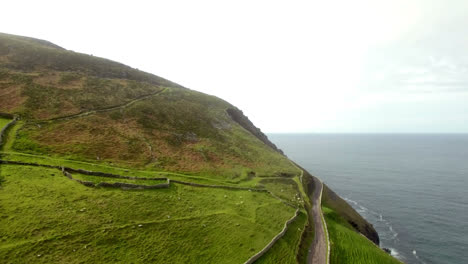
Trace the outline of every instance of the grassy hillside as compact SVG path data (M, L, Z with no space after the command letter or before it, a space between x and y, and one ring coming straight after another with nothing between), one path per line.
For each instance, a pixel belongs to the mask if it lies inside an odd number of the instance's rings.
M0 258L10 263L242 263L261 250L282 230L284 225L304 203L299 197L299 170L238 110L234 119L227 111L236 107L218 98L187 89L164 79L112 61L66 50L46 41L4 34L0 34L0 112L19 116L20 120L4 134L5 141L0 154L2 160L21 162L17 164L0 164ZM303 208L299 216L265 259L269 262L295 263L302 229L307 217ZM113 178L75 173L71 180L58 169L50 166L65 166L69 169L119 175L125 178ZM126 187L87 187L79 182L117 184L121 186L151 186L168 182L166 187L158 189L130 189ZM0 128L10 120L1 119Z
M339 263L356 264L366 263L373 264L401 264L401 262L397 260L390 255L379 248L372 242L362 235L356 232L352 226L342 217L335 211L325 206L322 207L324 213L325 219L327 223L330 239L331 250L330 261L331 264L341 264Z
M307 216L305 213L301 213L297 219L293 222L286 233L283 238L276 243L268 252L255 262L259 264L261 263L268 264L266 263L277 264L275 263L290 264L297 263L297 257L301 235L303 231L304 226L307 220Z
M379 238L373 226L364 219L345 201L324 184L322 199L322 208L329 232L331 251L330 264L349 263L357 263L383 264L402 263L378 247L379 242Z
M4 34L0 35L0 112L14 113L26 120L17 130L9 151L69 158L74 160L112 163L123 167L175 171L203 174L240 180L250 172L260 176L269 176L282 174L294 174L296 171L285 158L272 148L264 144L263 133L252 134L229 116L226 110L235 108L221 99L190 90L158 77L112 61L65 50L48 42Z
M2 239L0 250L0 258L12 263L73 263L94 262L107 263L111 262L140 263L156 262L175 263L239 263L262 248L282 227L285 220L289 219L294 212L293 208L286 207L279 201L264 193L212 189L208 190L182 185L174 185L168 189L141 191L125 191L103 188L89 188L76 183L62 176L60 170L24 166L2 165L1 175L3 179L0 200L2 206L0 221L0 232Z
M345 201L330 189L328 186L324 185L322 200L322 205L337 212L343 220L347 222L348 225L352 226L353 230L354 230L365 235L368 239L372 241L377 245L379 245L379 238L373 226L370 224Z
M314 234L308 212L311 206L308 200L308 173L304 174L239 110L224 100L191 90L159 77L109 60L70 51L46 41L0 33L0 116L19 116L18 121L6 131L0 155L0 259L8 263L243 263L266 247L273 245L256 263L305 263ZM368 225L356 212L344 205L328 189L324 194L324 204L342 216L327 214L334 234L342 226L351 232L350 224L365 231ZM289 218L291 223L276 243L270 242L279 235ZM0 117L0 129L11 120ZM349 250L345 248L337 253L340 259ZM158 189L146 189L149 185Z
M0 129L1 129L12 120L10 119L0 117Z

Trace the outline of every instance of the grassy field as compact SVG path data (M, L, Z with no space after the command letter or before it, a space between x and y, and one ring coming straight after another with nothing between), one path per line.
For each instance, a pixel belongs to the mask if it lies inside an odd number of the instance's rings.
M382 250L362 235L356 232L350 224L334 211L331 209L323 206L322 208L327 224L330 238L331 248L330 264L337 264L345 263L349 264L402 264L400 262Z
M298 189L298 185L296 183L293 179L285 178L275 178L271 179L263 179L258 182L268 190L280 198L298 207L303 207L303 203L300 197L300 193Z
M307 221L307 216L304 212L300 212L300 213L296 219L289 227L287 231L283 237L264 255L254 263L274 264L278 263L285 264L292 264L297 263L297 255L299 248L299 244L302 233L305 225Z
M78 161L46 156L35 155L13 152L0 152L4 160L25 162L30 163L34 163L46 165L61 166L77 169L83 169L91 171L103 172L108 173L134 177L144 177L148 178L157 177L166 177L171 179L197 183L201 184L246 187L259 188L263 185L258 183L262 180L256 177L247 181L242 181L237 184L212 178L208 176L202 176L163 171L135 170L109 165L105 163L99 164ZM280 186L276 188L282 188ZM284 186L285 189L288 186Z
M60 170L26 166L3 165L0 172L1 182L0 203L2 207L0 218L0 258L12 263L49 263L53 262L70 263L96 262L145 263L151 262L188 263L236 263L243 262L262 248L282 229L284 222L294 214L294 209L286 206L266 193L199 188L173 184L169 189L135 191L124 191L117 189L85 187L62 176Z
M7 118L0 117L0 130L7 124L11 121L11 119L7 119Z
M9 128L4 136L3 140L3 144L0 150L1 151L7 151L12 149L12 146L17 134L17 130L22 127L22 125L25 123L21 121L17 121L14 125L9 127Z

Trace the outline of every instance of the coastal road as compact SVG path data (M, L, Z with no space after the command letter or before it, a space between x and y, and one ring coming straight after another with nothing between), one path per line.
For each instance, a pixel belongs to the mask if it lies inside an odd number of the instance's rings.
M313 187L313 192L309 195L312 202L312 208L309 213L313 218L315 234L313 243L309 246L309 252L307 262L309 264L328 264L328 242L327 238L328 234L326 230L322 221L323 217L321 207L321 196L323 188L323 185L321 181L315 177L312 177L313 181L309 185L309 190Z

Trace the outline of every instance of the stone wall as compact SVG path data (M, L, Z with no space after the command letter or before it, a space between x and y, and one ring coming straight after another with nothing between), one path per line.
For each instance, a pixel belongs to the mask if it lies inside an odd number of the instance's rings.
M289 226L297 217L299 213L299 209L296 209L295 215L292 218L285 222L284 226L281 232L278 234L260 251L246 261L245 264L249 264L253 263L266 253L280 238L284 236L285 232L286 233Z
M0 112L0 117L11 119L13 119L15 116L12 114Z
M177 180L171 180L165 177L151 178L135 177L125 176L101 172L97 172L89 171L81 169L75 169L67 167L24 162L16 161L12 161L0 160L0 164L24 165L25 166L37 166L51 168L60 169L66 177L87 186L115 187L119 187L125 189L147 189L168 188L171 182L186 185L197 187L217 188L233 190L255 191L258 192L266 192L271 194L268 190L264 189L260 189L245 187L228 186L220 185L211 185L188 182ZM155 185L143 185L123 183L112 183L102 182L96 185L94 183L80 180L73 178L70 172L78 173L87 175L105 177L112 178L116 178L138 180L165 180L168 182L164 183Z
M49 165L33 163L30 163L18 161L14 161L0 160L0 164L18 165L29 166L44 167L49 168L62 169L62 167L60 166Z
M61 167L63 174L68 178L79 183L89 187L108 187L126 189L154 189L169 188L170 184L170 180L167 178L145 178L129 177L120 175L97 172L88 171L80 169L73 169L69 168ZM72 171L81 173L86 175L90 175L103 177L116 178L130 179L137 180L165 180L168 182L154 185L145 185L125 183L118 182L114 183L102 182L96 184L90 181L85 181L73 178L72 174L67 171Z
M101 172L87 171L89 170L80 169L66 168L67 171L78 173L86 175L98 176L102 177L115 178L125 179L138 180L167 180L167 178L165 177L153 178L137 177L125 176L114 174Z
M228 186L222 185L211 185L194 183L190 182L186 182L177 180L171 180L171 182L197 187L217 188L233 190L243 190L261 192L269 192L268 190L264 189L260 189L245 187Z
M169 188L170 184L170 182L168 179L167 183L165 183L154 185L140 185L136 184L122 183L118 182L114 183L101 182L96 185L98 187L111 187L125 189L156 189Z

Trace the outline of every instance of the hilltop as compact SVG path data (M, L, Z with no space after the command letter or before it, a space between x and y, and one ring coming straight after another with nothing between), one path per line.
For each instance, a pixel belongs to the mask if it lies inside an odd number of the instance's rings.
M318 227L313 220L323 216L311 213L317 194L314 177L289 160L239 109L224 100L192 90L160 77L106 59L70 51L47 41L0 33L0 124L2 131L0 171L0 236L2 240L0 256L12 263L33 262L56 262L73 263L92 262L247 263L304 263L313 253L308 251ZM378 236L373 227L328 188L323 188L325 205L339 215L340 222L353 234L362 233L378 245Z

